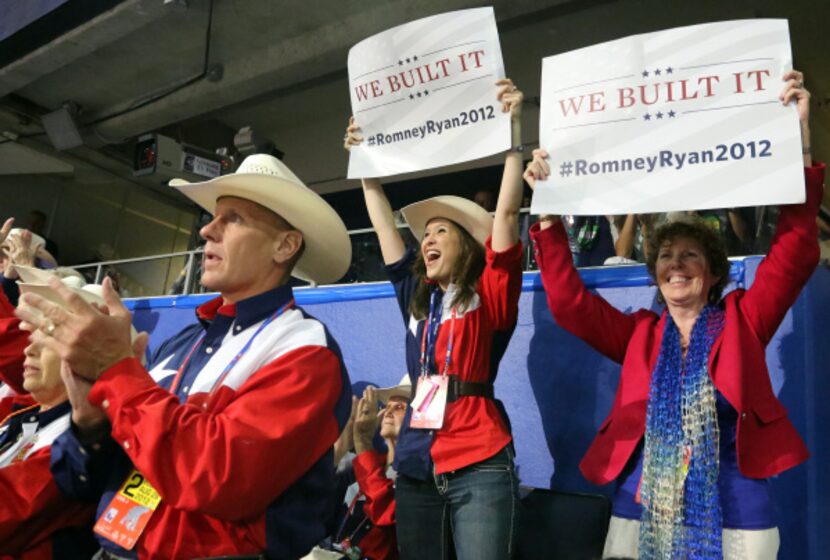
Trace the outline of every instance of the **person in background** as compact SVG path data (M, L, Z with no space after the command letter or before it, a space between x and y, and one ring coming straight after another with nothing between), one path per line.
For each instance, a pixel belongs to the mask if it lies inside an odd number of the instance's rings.
M653 230L659 214L627 214L612 217L614 244L616 256L636 262L646 262L648 245L646 241Z
M13 306L17 305L17 301L19 294L16 283L17 275L14 264L30 267L35 266L46 269L52 269L57 266L57 262L51 254L45 250L45 243L44 239L28 230L13 228L14 218L8 218L0 229L0 281L4 292L9 301Z
M698 217L704 223L719 233L724 239L728 256L748 255L753 253L755 237L755 207L741 208L717 209L690 211L689 215Z
M806 203L781 207L773 244L749 289L737 289L722 297L731 270L722 236L701 221L680 221L660 227L651 239L647 267L658 288L658 301L667 306L661 314L645 309L625 314L586 290L570 259L564 227L553 216L542 216L532 232L548 304L557 323L623 366L612 410L580 464L584 476L596 485L619 481L603 557L774 560L780 543L769 478L804 462L810 455L773 391L766 364L765 349L818 262L816 215L821 199L825 165L813 162L810 154L809 99L801 72L791 71L784 75L785 86L779 98L785 104L795 102L801 127L806 183ZM524 176L531 185L550 174L545 151L537 150Z
M357 557L372 560L394 560L398 558L396 533L395 498L394 483L397 476L392 466L398 437L411 395L411 387L407 376L400 386L380 389L370 385L365 388L361 399L355 399L351 424L347 426L351 434L351 439L356 454L351 463L356 484L347 491L342 516L338 521L332 542L334 549L344 553L348 558ZM381 450L376 442L378 435L387 447ZM382 407L378 412L378 402Z
M46 228L48 220L48 216L43 212L39 210L34 210L30 212L28 230L44 239L45 249L53 256L56 261L60 258L58 245L53 240L46 236Z
M616 255L609 219L605 216L575 216L570 215L562 217L568 235L570 250L576 267L602 266L607 259Z
M492 190L483 188L476 191L473 196L473 201L485 210L490 213L494 212L496 208L496 196Z

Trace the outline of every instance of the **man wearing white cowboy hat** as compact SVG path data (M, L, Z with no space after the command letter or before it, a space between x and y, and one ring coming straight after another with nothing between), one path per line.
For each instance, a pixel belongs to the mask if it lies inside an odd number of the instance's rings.
M201 183L171 180L173 186L215 216L200 232L206 243L201 284L222 295L196 309L199 320L161 345L144 370L133 356L126 333L132 319L105 279L104 295L109 313L102 313L55 286L68 300L71 314L30 295L23 299L43 313L44 321L21 311L19 316L50 336L46 342L69 364L74 374L70 388L74 428L55 443L52 470L59 487L70 496L88 496L103 488L95 529L102 548L99 558L178 558L237 557L298 558L326 533L322 523L333 477L332 446L350 414L350 383L337 346L323 325L296 307L288 281L291 274L319 283L335 281L348 269L351 251L346 229L337 214L277 159L266 155L248 156L237 172Z

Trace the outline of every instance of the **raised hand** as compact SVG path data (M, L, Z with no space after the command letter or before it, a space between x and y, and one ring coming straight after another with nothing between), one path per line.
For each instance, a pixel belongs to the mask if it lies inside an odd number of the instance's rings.
M348 151L354 146L359 145L363 141L363 137L357 132L361 129L357 125L353 116L351 116L344 136L344 148Z
M354 426L354 441L356 453L361 453L364 451L372 449L372 442L374 435L378 428L381 412L378 411L378 402L376 390L373 386L368 386L365 390L363 396L358 403Z
M68 398L72 407L72 421L82 432L93 431L109 421L104 410L90 403L88 399L93 384L88 380L75 375L68 364L64 360L61 364L61 376L66 388ZM39 332L37 336L46 336Z
M131 315L114 291L109 278L105 279L103 285L103 295L109 313L101 312L55 278L51 278L49 284L64 302L64 307L31 293L24 294L21 299L26 305L18 307L15 314L26 323L48 336L43 343L66 361L74 374L91 381L95 380L108 368L125 358L134 357L134 349L131 340ZM143 333L136 341L138 346L146 346L147 334Z
M517 121L520 119L523 99L523 93L516 87L511 79L505 78L497 81L495 85L500 86L497 95L497 99L502 103L502 112L510 112L512 120Z
M531 189L535 189L536 181L546 179L550 173L550 168L547 161L548 154L545 150L540 148L532 151L533 159L528 163L523 175L524 180L527 182Z
M35 253L32 249L31 245L32 235L30 231L26 230L22 230L19 235L6 236L4 248L3 250L7 259L5 262L5 268L2 272L5 277L11 279L16 279L18 276L12 265L34 266L35 260Z

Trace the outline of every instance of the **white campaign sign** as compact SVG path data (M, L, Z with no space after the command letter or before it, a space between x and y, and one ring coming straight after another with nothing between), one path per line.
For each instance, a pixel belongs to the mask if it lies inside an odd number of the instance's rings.
M348 178L379 177L443 166L487 156L510 148L510 113L502 113L496 96L498 90L495 81L505 76L495 20L492 7L453 12L429 17L393 28L358 43L349 51L348 64L352 112L364 138L364 143L351 149Z
M537 186L531 207L534 213L590 215L638 213L792 203L802 202L805 196L799 123L793 102L785 108L777 98L784 86L782 75L792 67L787 20L744 20L698 25L630 37L546 58L543 63L540 128L540 144L550 155L551 176Z

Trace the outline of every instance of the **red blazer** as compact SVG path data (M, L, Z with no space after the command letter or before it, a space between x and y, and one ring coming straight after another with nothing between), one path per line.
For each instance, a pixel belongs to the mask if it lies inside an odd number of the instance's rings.
M819 259L816 218L821 199L824 164L805 169L807 184L807 198L804 204L781 207L776 233L769 253L759 266L754 283L748 290L738 289L724 297L725 323L721 336L715 341L709 360L709 372L715 386L739 413L737 432L737 459L741 474L751 478L767 478L799 464L808 458L809 452L787 416L787 411L774 395L765 360L765 348L812 273ZM596 484L605 484L617 478L644 435L650 378L660 349L665 317L648 310L624 314L597 295L587 291L573 265L564 227L558 223L542 232L536 223L531 232L549 306L557 323L611 359L622 364L621 376L612 409L580 464L584 477Z

